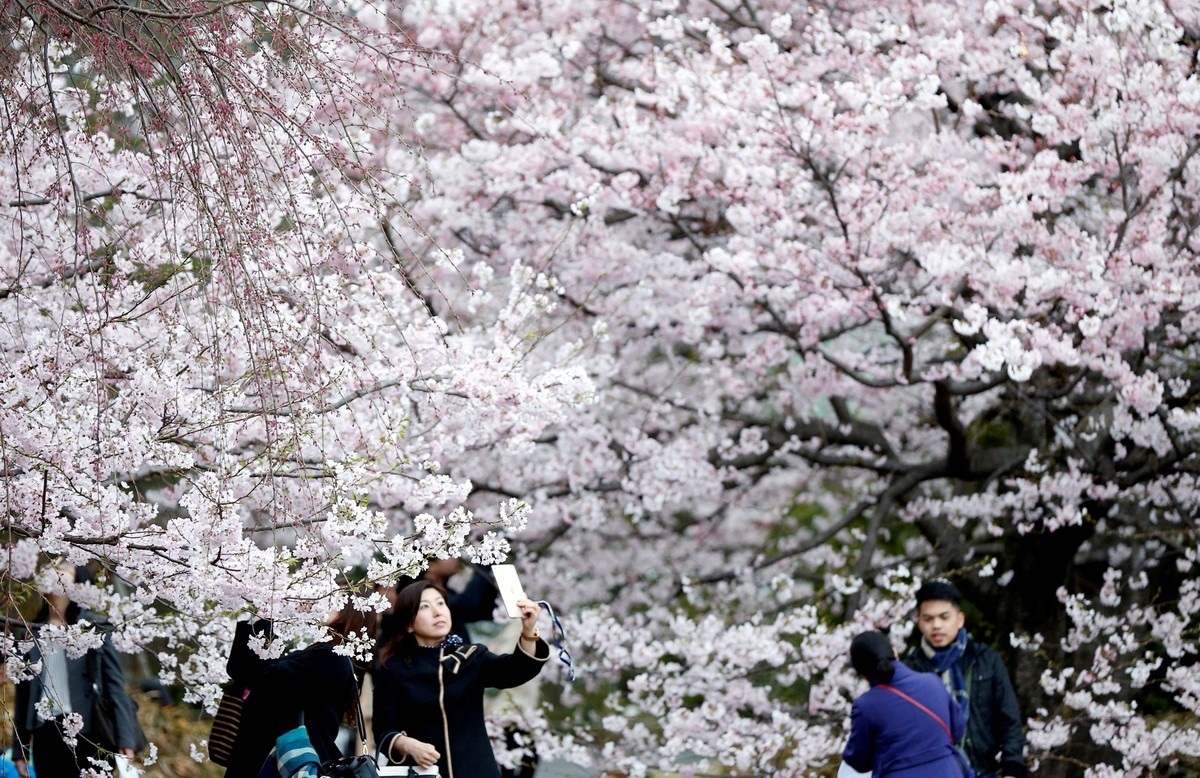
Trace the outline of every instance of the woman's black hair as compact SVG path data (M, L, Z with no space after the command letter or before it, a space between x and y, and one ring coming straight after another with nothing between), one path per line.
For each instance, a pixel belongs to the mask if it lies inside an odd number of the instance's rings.
M367 635L374 637L377 630L378 614L372 610L360 610L351 598L347 598L341 609L326 625L332 646L337 646L343 643L349 635L356 635L365 631ZM367 668L355 659L352 663L359 674Z
M309 650L325 645L340 646L351 635L358 635L365 631L367 635L374 636L377 628L378 615L374 610L359 610L352 597L347 597L340 610L326 624L330 641L309 646ZM342 724L356 729L359 706L356 696L351 694L345 697ZM349 657L356 681L356 688L360 687L364 675L368 668L367 664L354 657Z
M852 641L850 648L851 662L855 670L872 684L889 682L894 674L894 650L888 637L880 631L869 631L857 635Z
M427 580L418 580L406 586L398 593L393 609L393 615L397 631L383 647L379 655L380 664L386 663L392 656L400 656L406 663L410 663L418 645L414 634L408 630L415 619L421 604L422 593L431 588L436 591L445 599L449 598L446 589L440 585Z

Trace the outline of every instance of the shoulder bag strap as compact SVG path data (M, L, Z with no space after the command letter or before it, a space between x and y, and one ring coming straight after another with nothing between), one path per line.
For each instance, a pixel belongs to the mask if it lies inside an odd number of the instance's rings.
M930 709L910 696L891 686L886 684L879 684L878 687L889 691L899 696L923 711L935 720L936 720L946 733L952 745L954 742L951 731L945 722L935 713Z
M351 670L352 683L354 687L354 697L356 708L358 734L363 747L363 753L367 755L367 736L361 702L361 693L353 661L350 657L346 657L348 663L350 664Z
M86 654L88 672L91 676L90 680L93 688L96 694L100 695L104 694L104 681L105 677L101 653L103 649L103 643L100 648L89 650Z

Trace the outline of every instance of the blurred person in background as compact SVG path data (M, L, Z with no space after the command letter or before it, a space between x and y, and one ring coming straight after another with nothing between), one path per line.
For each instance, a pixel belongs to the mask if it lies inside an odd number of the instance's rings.
M107 633L99 646L73 658L64 646L45 639L52 630L47 627L66 627L85 620L96 628L104 622L99 615L81 608L68 594L71 587L94 581L87 567L57 563L42 594L42 606L29 627L33 645L26 660L42 665L37 675L16 685L14 705L13 762L21 778L30 778L30 755L42 778L71 778L97 766L95 760L104 760L92 735L97 725L94 719L96 695L107 695L114 703L115 719L112 723L118 742L118 753L131 758L136 748L135 708L126 690L121 663ZM73 735L72 722L76 714L83 725Z
M323 762L343 756L336 743L342 721L354 721L357 714L358 672L366 668L333 650L353 635L375 635L377 614L373 611L359 611L348 597L342 609L328 613L325 621L328 639L273 659L262 659L249 645L253 634L271 638L271 622L266 620L238 622L226 672L235 682L250 689L231 763L224 774L229 778L257 778L279 737L303 723L319 760Z

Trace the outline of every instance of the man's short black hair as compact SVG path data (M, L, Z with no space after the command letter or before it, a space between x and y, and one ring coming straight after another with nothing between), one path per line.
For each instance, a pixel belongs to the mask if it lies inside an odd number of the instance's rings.
M916 600L918 608L927 601L948 601L959 607L961 606L961 595L958 589L950 581L943 579L936 579L925 583L916 591Z

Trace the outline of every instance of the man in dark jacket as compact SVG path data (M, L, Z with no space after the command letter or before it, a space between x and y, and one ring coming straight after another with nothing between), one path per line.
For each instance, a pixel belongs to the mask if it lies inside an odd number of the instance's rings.
M909 652L903 661L916 671L938 673L953 697L959 701L967 720L966 734L961 744L978 778L1021 778L1025 775L1023 722L1014 690L1003 662L995 650L969 638L961 605L961 595L953 584L943 579L926 582L917 592L917 625L922 637L920 644Z

